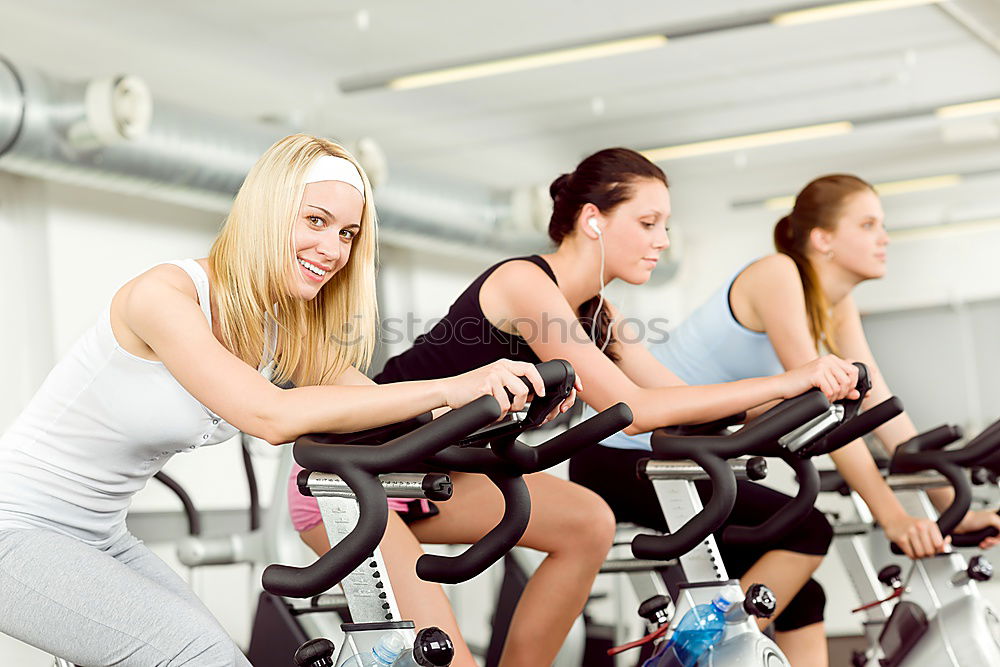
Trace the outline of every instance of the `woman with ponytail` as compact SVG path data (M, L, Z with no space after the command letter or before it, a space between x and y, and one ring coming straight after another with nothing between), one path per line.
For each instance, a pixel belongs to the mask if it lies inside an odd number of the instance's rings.
M771 377L747 379L723 385L687 386L648 352L614 306L602 298L605 285L616 278L635 285L646 283L662 251L668 247L667 222L671 210L666 175L655 165L633 150L613 147L589 156L571 173L558 177L549 188L555 204L548 231L555 246L550 253L508 259L487 269L458 297L446 315L408 350L389 360L376 381L424 380L451 375L503 358L535 363L559 358L569 360L582 384L578 395L597 411L623 400L635 415L630 433L644 432L667 425L710 421L818 387L832 400L855 395L855 367L832 356L811 360L804 367ZM521 544L549 553L524 590L512 621L502 659L502 665L550 665L582 606L614 536L614 520L603 499L581 486L541 473L526 478L532 497L532 518ZM455 512L445 504L438 515L412 522L411 529L417 538L437 541L450 532L457 542L468 532L465 526L491 527L497 518L481 512ZM320 551L327 548L315 509L299 513L302 537ZM807 559L799 564L801 581L806 581L815 565ZM628 487L636 481L632 474L616 482ZM468 476L455 475L455 487L468 483ZM310 501L294 499L301 507ZM455 498L466 495L458 487Z
M892 395L868 346L852 291L858 284L885 275L887 238L881 204L872 186L854 175L826 175L811 182L798 194L792 211L776 223L774 234L776 252L736 271L715 294L674 331L668 340L651 348L652 355L688 382L726 382L800 366L826 352L866 363L873 385L863 404L868 408ZM831 454L838 470L867 503L888 537L901 546L910 558L929 556L942 551L945 543L934 522L909 516L881 477L864 443L859 440ZM821 586L810 578L775 622L777 641L793 664L824 665L828 662L822 620L824 597ZM917 433L905 412L874 432L889 451ZM653 525L647 515L636 516L637 508L648 508L654 497L650 488L646 498L632 498L630 504L610 502L618 517ZM995 512L970 512L959 527L960 533L1000 524ZM595 450L648 448L648 438L615 435ZM774 550L760 559L753 569L774 572L790 554ZM823 520L817 513L800 533L820 546L818 528ZM951 501L951 489L938 489L932 494L935 504L943 508ZM720 544L728 566L733 548ZM753 572L743 576L743 581L768 578ZM999 541L990 537L981 546L986 549ZM585 473L570 476L585 484ZM823 546L816 556L816 565L827 548Z

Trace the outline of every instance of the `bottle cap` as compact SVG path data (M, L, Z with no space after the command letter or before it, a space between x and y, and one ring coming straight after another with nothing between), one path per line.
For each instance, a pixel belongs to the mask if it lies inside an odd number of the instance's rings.
M743 598L742 591L737 598L733 597L737 594L733 591L727 590L723 590L712 601L713 605L723 612L727 612L738 602L742 602Z

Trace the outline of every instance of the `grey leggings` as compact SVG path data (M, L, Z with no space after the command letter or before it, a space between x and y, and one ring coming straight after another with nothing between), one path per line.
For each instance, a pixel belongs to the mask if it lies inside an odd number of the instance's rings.
M0 530L0 631L52 654L83 666L149 666L249 667L250 663L184 581L136 538L127 534L102 551L70 537L42 529Z

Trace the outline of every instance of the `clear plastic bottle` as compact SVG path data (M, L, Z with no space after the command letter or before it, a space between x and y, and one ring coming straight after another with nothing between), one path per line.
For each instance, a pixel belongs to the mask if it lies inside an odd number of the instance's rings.
M405 638L399 632L384 632L379 638L379 640L368 654L354 656L344 663L342 667L389 667L393 665L407 647Z
M726 622L726 614L735 602L720 594L709 603L696 606L689 610L680 621L669 642L651 658L644 663L642 667L694 667L702 655L712 646L719 642L724 635Z
M411 649L407 649L392 663L392 667L420 667L420 664L414 659L413 652Z

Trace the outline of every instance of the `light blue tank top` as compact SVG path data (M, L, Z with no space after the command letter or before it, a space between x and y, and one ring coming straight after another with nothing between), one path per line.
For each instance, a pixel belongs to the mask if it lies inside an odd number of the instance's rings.
M769 376L782 373L784 369L766 333L752 331L741 325L734 316L730 307L729 294L733 283L746 267L743 267L729 278L713 295L663 341L650 346L653 355L687 384L698 385L724 383L748 378ZM650 437L648 433L632 436L620 432L601 442L605 446L626 449L650 450Z

